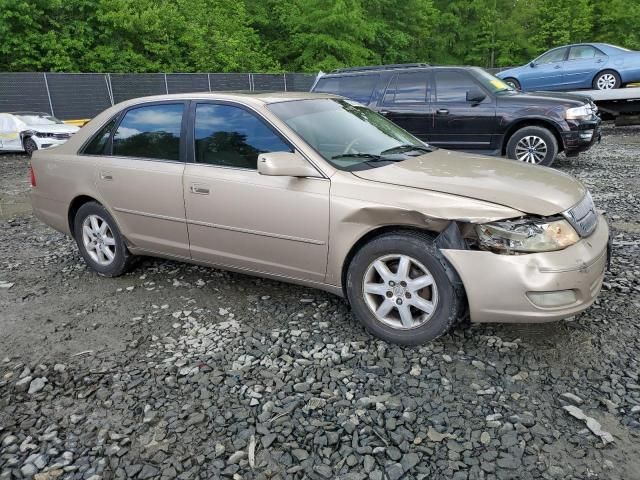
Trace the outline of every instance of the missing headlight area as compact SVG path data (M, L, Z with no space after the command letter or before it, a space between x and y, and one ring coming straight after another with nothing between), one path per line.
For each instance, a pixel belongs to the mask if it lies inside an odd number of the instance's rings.
M568 221L562 218L523 218L478 225L474 227L477 238L477 245L479 249L507 254L545 252L560 250L576 243L579 239L577 232Z

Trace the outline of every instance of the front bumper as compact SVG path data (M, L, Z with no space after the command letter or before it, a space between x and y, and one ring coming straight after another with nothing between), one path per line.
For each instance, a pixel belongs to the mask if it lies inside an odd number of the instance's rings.
M565 154L570 157L578 155L579 153L587 150L592 147L595 143L600 141L601 137L601 120L597 118L598 119L586 121L570 121L570 130L562 132L563 145Z
M608 259L608 248L609 232L606 220L600 215L596 229L590 236L563 250L552 252L516 255L506 255L474 250L441 250L445 256L457 271L463 282L468 300L471 320L477 322L531 323L553 321L572 316L588 308L594 301L601 288ZM541 306L540 298L547 298L555 302L558 297L566 296L568 291L573 292L572 300L556 306Z

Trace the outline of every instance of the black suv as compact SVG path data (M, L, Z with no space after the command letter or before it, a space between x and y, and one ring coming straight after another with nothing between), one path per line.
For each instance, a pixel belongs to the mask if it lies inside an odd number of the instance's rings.
M343 69L319 76L311 91L338 94L363 104L384 115L425 142L443 148L495 155L504 155L521 161L550 166L558 153L564 151L567 156L573 156L590 148L600 137L600 119L595 105L588 97L574 94L541 92L525 93L515 90L496 77L477 67L445 67L422 64L405 64Z

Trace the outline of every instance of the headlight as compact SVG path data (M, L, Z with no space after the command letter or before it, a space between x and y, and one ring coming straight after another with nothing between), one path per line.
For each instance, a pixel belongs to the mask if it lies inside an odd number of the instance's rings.
M588 105L584 105L580 107L570 108L565 111L565 118L568 119L579 120L583 120L590 119L593 114L593 109Z
M579 239L578 235L571 225L565 220L556 220L547 222L540 220L520 220L497 222L489 224L477 225L476 230L479 241L482 246L492 250L497 250L505 253L518 252L542 252L559 250L576 243Z
M35 132L34 135L39 138L50 138L54 137L55 134L51 133Z

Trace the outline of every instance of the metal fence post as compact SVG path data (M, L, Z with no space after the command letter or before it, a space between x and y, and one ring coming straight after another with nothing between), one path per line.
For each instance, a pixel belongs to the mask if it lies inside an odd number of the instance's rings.
M166 94L169 94L168 87L167 79L167 75L165 71L164 76L164 80L166 92Z
M209 92L213 91L211 90L210 73L207 73L208 88Z
M286 74L286 73L283 73L284 90L286 93L287 89Z
M46 73L43 73L45 84L47 94L51 112L52 117L53 116L55 116L49 87Z
M105 80L107 88L107 92L112 106L114 105L114 100L112 88L111 83L111 78L109 73L105 74Z

